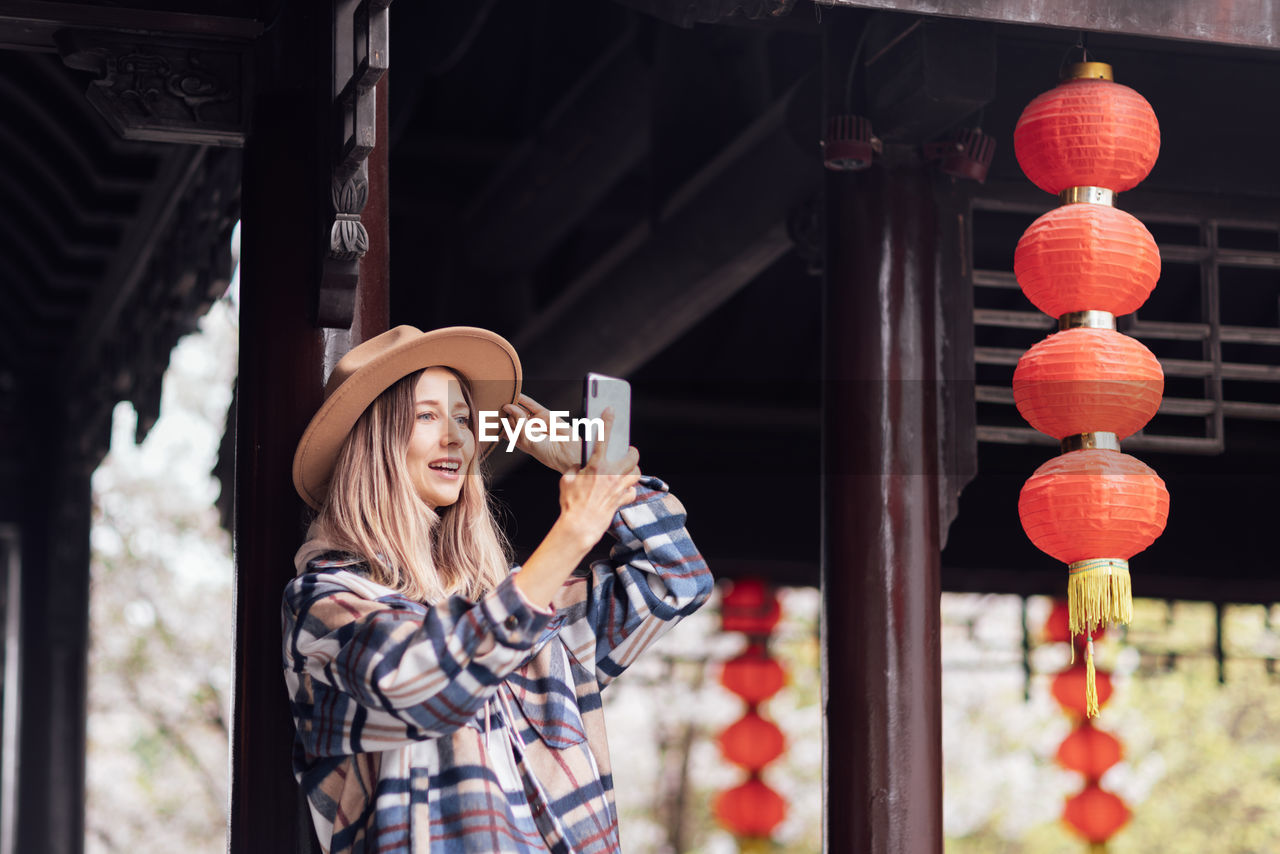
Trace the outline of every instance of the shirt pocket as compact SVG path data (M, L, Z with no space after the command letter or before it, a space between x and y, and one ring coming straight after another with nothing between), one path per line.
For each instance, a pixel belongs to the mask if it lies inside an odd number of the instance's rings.
M559 639L553 639L542 647L527 663L508 678L507 683L527 722L542 741L552 748L563 749L585 741L586 735L567 652Z

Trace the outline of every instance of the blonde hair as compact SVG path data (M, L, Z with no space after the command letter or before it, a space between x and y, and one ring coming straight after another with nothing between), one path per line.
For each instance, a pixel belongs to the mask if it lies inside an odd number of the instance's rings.
M500 583L509 574L509 544L495 522L477 450L464 474L458 502L433 511L418 495L407 474L406 451L415 425L415 392L420 370L398 381L377 397L357 420L339 452L326 497L311 530L311 537L368 565L372 579L420 602L438 602L456 594L474 601ZM458 380L474 424L475 410L469 382L447 367Z

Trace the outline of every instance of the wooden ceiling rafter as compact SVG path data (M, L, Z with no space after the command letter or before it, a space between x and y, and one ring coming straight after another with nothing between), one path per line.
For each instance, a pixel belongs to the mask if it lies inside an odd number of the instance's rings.
M262 34L264 27L260 21L252 18L112 6L95 6L66 2L47 2L43 0L7 0L0 9L0 49L50 51L56 50L55 35L69 27L137 34L180 36L250 42Z

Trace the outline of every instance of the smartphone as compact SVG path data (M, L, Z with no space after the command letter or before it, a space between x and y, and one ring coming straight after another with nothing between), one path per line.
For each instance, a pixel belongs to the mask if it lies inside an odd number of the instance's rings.
M629 436L631 405L631 388L627 380L589 372L584 378L583 397L583 416L588 419L602 418L603 411L607 408L612 408L614 418L609 443L605 452L606 459L615 460L624 457L630 444ZM596 433L588 427L584 434L581 465L585 466L594 449Z

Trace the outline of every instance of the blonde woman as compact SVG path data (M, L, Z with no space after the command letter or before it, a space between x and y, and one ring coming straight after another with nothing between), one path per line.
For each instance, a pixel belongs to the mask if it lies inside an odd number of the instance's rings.
M521 365L511 344L489 331L458 326L424 333L403 325L357 346L336 365L322 405L299 442L294 464L294 486L318 513L296 561L298 572L284 593L284 669L296 727L294 767L323 847L330 854L389 852L555 852L595 854L620 850L600 691L661 634L701 605L711 590L711 575L684 528L685 510L661 480L641 475L634 446L620 462L603 459L604 441L581 470L576 443L520 440L519 448L560 473L559 518L522 567L509 567L506 544L490 510L479 460L494 444L477 442L475 427L480 411L545 420L547 411L521 391ZM609 558L580 571L579 565L606 530L616 539Z

